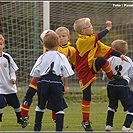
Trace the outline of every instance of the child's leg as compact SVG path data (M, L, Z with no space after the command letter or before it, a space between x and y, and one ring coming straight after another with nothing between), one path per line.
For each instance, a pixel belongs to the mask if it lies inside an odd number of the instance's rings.
M56 131L62 131L63 130L64 120L64 111L59 111L57 112L56 113Z
M114 86L112 86L108 85L107 88L107 94L109 101L108 109L107 114L106 122L106 126L105 130L107 131L111 131L113 126L113 123L114 115L117 110L118 106L119 97L118 94L119 96L118 88L117 88Z
M127 112L126 118L123 125L122 130L122 132L133 132L133 129L130 128L131 125L133 120L133 112Z
M3 113L3 109L4 108L0 109L0 122L2 122L2 117Z
M83 90L83 94L82 105L82 121L86 120L90 120L90 108L91 94L91 86L88 86L87 88Z
M95 61L93 68L95 72L98 72L102 67L103 71L105 71L106 74L108 78L111 78L113 76L113 72L111 66L110 66L108 61L102 57L98 57Z
M109 107L108 108L108 109L106 121L106 125L105 130L107 131L111 131L113 126L113 122L115 110Z
M1 130L2 122L3 110L3 109L4 108L0 109L0 128Z
M129 94L130 97L130 101L129 99L128 103L130 106L128 108L127 114L123 125L122 130L124 132L133 132L133 131L130 127L133 121L133 103L132 105L133 101L132 97L133 99L132 95L133 97L133 93L130 89L129 92L130 90L130 96Z
M106 122L106 126L108 126L108 125L112 127L113 127L113 120L115 111L116 110L109 107L108 108L107 117Z
M21 110L20 106L19 108L14 108L14 110L16 114L17 119L17 123L22 124L22 120L20 118L21 114L20 116Z
M6 98L3 94L0 94L0 122L2 122L3 111L4 107L8 106L7 105Z
M131 125L133 120L133 111L132 113L128 112L127 113L126 118L123 125L124 126L127 128L130 128Z
M37 91L36 88L38 81L36 78L32 78L31 83L30 81L29 87L23 100L23 102L21 106L21 116L28 116L28 111L29 113L30 106L32 102L32 99L36 92Z
M34 127L34 131L41 131L42 124L42 120L44 112L44 110L40 109L37 105L36 109L35 122Z
M56 112L54 111L52 111L52 117L53 121L57 122L56 121Z
M21 116L22 124L22 128L25 128L28 124L29 115L28 115L30 108L30 106L32 102L33 97L37 91L37 87L38 79L34 78L32 78L31 83L30 81L29 87L23 100L23 102L21 106Z
M83 90L83 94L82 105L82 124L83 128L87 131L93 131L90 124L90 109L91 95L91 86L88 86L87 88Z

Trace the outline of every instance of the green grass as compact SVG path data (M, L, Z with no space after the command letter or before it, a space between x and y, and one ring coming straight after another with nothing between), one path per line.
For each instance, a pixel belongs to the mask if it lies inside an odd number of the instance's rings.
M90 116L92 124L94 131L104 131L105 127L105 123L106 119L108 102L107 101L106 92L107 91L103 90L98 91L94 90L92 95L91 110L91 114ZM78 102L73 102L72 97L74 96L66 94L65 97L67 99L68 107L65 111L64 127L64 131L79 131L83 132L84 130L81 125L82 116L81 113L81 99L82 95L80 94L78 94L74 97L77 98ZM3 120L1 128L1 131L33 131L35 114L35 107L37 103L37 97L35 96L29 113L30 117L29 122L30 123L25 129L21 128L21 125L17 124L15 114L13 108L9 107L7 107L4 109ZM43 118L42 127L42 131L55 131L55 123L52 121L51 116L51 111L46 109ZM126 113L124 112L122 107L120 103L119 106L118 110L115 115L114 122L114 126L113 131L121 131L122 125L124 121ZM19 95L18 94L21 103L23 96L23 94L22 93L18 93ZM99 99L101 99L101 102L99 102ZM98 99L97 101L95 100Z

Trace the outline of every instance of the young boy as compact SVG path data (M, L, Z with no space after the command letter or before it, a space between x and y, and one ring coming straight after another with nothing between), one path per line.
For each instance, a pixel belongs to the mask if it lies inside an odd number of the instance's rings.
M63 77L64 78L69 77L74 74L74 73L69 62L67 58L64 54L62 54L57 51L59 43L59 38L57 34L54 31L50 30L45 30L43 33L43 40L44 46L48 51L41 55L37 60L31 71L30 75L35 78L39 79L37 87L38 103L37 107L36 108L36 113L35 120L34 131L39 131L41 130L42 120L43 114L46 107L51 110L54 110L56 113L56 131L61 131L63 130L64 114L64 105L66 105L65 101L63 97L64 88L63 83L61 78Z
M0 124L2 121L3 111L4 107L8 106L6 105L13 107L16 114L17 119L17 123L21 124L20 115L20 105L19 100L16 94L17 93L16 80L16 76L15 72L19 69L18 68L12 57L7 53L3 52L4 46L5 48L5 42L4 44L5 40L1 33L0 36Z
M133 63L129 56L125 56L128 61L129 62L124 61L117 57L113 56L108 59L108 61L109 61L113 71L113 74L117 74L123 77L124 78L120 81L115 80L109 81L108 85L107 86L107 93L109 100L108 111L107 113L106 126L105 130L107 131L111 131L113 126L114 113L117 111L118 105L118 101L120 100L122 105L124 109L124 111L127 111L127 113L125 121L122 128L122 132L133 132L133 131L130 127L132 123L133 119L133 93L130 89L129 87L129 83L130 79L133 79ZM125 55L127 54L128 49L128 45L126 41L122 40L116 40L112 42L112 48L113 48L118 51Z
M68 28L64 27L58 27L55 32L58 34L59 38L59 44L58 49L57 51L64 54L68 59L73 69L74 69L76 57L76 49L70 45L70 30L69 32ZM23 100L23 102L21 108L22 110L21 111L22 121L23 119L22 127L25 128L27 126L28 122L28 117L29 119L28 113L30 109L30 106L32 102L32 100L37 90L37 86L36 88L38 81L39 80L35 78L31 78L33 79L30 82L29 87ZM63 78L64 88L66 88L67 91L69 87L68 84L68 78L65 78L64 80ZM55 122L56 117L55 113L56 112L52 111L52 118ZM40 36L41 40L43 40L43 32Z
M82 124L83 128L87 131L92 131L92 129L90 123L90 111L91 91L91 86L94 82L96 79L95 74L100 73L102 69L104 71L105 71L109 79L110 78L114 78L121 79L122 77L118 75L113 75L113 73L108 61L105 59L107 58L111 55L114 55L119 57L122 59L126 60L123 55L119 52L116 51L112 48L108 46L103 44L100 40L103 37L109 32L112 27L112 25L111 21L107 21L106 24L106 29L97 34L93 34L93 27L91 23L89 18L83 18L76 20L74 24L74 29L78 34L78 38L76 42L76 61L75 68L77 72L80 85L81 88L83 93L82 106Z
M64 27L60 27L58 28L54 31L58 34L59 38L59 43L58 52L63 53L68 59L72 67L73 68L74 68L76 59L76 50L72 45L71 47L70 40L70 30L69 32L68 28Z

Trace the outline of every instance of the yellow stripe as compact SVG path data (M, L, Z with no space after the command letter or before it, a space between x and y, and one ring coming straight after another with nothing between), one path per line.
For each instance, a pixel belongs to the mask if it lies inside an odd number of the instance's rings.
M88 110L84 111L86 110L82 111L82 113L90 113L90 110Z
M90 107L90 105L83 105L82 103L82 107Z
M82 112L85 113L90 113L90 105L83 105L82 103Z
M94 83L94 81L98 78L94 77L87 83L87 84L83 86L82 81L79 81L80 86L82 90L86 89L89 85Z
M24 110L28 111L31 110L23 107L20 107Z
M31 87L36 90L37 90L37 87L32 84L29 84L29 87Z
M106 73L108 73L112 70L110 66L111 65L107 66L107 67L103 69Z

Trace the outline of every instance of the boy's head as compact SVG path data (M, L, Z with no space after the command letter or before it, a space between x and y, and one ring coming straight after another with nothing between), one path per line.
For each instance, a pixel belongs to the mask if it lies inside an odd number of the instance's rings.
M43 31L41 35L40 34L40 38L42 39L45 49L46 48L49 50L57 50L59 43L59 38L57 34L52 30L47 30Z
M59 38L59 42L61 46L62 45L67 44L70 38L70 31L65 27L60 27L58 28L54 31L58 34Z
M128 45L126 41L117 39L118 40L113 41L111 44L112 48L113 48L118 51L125 55L127 54L128 49Z
M3 49L5 46L4 40L5 42L5 40L2 34L0 34L0 50L4 50Z
M93 33L93 27L91 23L89 18L82 18L77 20L76 20L74 24L74 29L77 33L85 35L92 35Z

